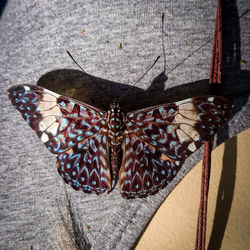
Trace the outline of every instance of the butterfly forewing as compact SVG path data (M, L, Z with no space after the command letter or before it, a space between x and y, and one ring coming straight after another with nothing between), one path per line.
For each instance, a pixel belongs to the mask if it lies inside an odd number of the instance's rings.
M179 102L152 107L131 112L127 114L125 122L126 126L125 133L125 138L123 144L123 160L119 175L120 176L119 183L123 197L127 198L144 197L148 194L152 194L165 186L175 175L182 161L195 151L207 140L216 133L218 129L227 119L233 105L226 99L222 97L212 96L204 96L187 99ZM155 183L152 188L144 184L145 175L145 170L149 179L148 183ZM138 183L134 180L136 174ZM130 161L135 160L136 164ZM167 175L158 174L163 173Z
M24 118L30 125L51 152L57 154L58 166L58 171L67 183L71 184L75 189L79 189L88 193L94 192L98 194L103 192L107 189L110 189L111 185L108 158L108 148L107 137L105 129L107 125L106 117L106 113L94 107L57 94L41 87L33 85L17 85L9 88L9 97L13 104L21 113Z

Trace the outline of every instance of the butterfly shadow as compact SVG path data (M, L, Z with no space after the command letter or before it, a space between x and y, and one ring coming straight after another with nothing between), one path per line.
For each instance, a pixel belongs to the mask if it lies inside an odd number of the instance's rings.
M164 72L158 75L153 81L149 87L145 90L138 87L119 83L100 78L90 75L93 80L78 70L68 69L59 69L57 70L51 71L45 74L38 80L37 85L41 86L55 92L97 107L108 111L111 102L118 98L127 91L128 91L121 101L120 105L123 112L127 112L138 109L161 104L168 103L195 96L204 95L209 94L208 80L206 79L178 86L164 90L165 82L167 78Z
M1 17L3 13L5 8L8 1L6 0L1 0L0 3L0 17Z

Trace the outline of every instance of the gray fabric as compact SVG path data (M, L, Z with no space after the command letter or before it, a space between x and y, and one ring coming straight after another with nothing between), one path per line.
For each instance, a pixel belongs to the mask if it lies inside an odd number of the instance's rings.
M0 143L1 165L0 208L1 214L0 249L26 249L32 245L36 249L61 249L65 246L69 249L130 249L156 209L184 176L202 157L202 148L187 159L178 175L168 186L156 195L146 199L128 200L122 199L117 187L108 195L89 195L76 191L65 185L57 173L55 157L49 153L11 104L7 96L7 88L18 83L36 83L41 76L50 71L60 69L68 69L76 67L64 51L69 50L88 73L97 77L113 81L112 89L107 85L102 85L108 92L112 91L118 94L124 90L118 83L130 84L141 76L158 55L162 56L160 60L138 85L136 89L149 89L146 98L139 94L134 96L134 90L126 97L127 105L135 106L139 102L138 95L147 105L154 101L165 102L196 94L207 93L207 80L209 76L212 43L208 42L213 36L217 1L178 0L174 1L68 1L18 1L10 0L5 7L0 21L1 47L1 100L1 128ZM224 57L228 63L224 69L225 81L223 93L237 99L233 115L228 124L221 128L217 144L249 127L249 101L246 95L249 90L249 60L250 56L249 13L245 13L238 22L238 17L250 7L248 0L239 0L236 7L234 1L228 1L226 24L227 30L227 46ZM163 46L161 27L163 12L165 16ZM165 62L167 79L162 74ZM240 63L240 51L246 63ZM118 49L118 42L122 43L123 49ZM161 89L163 82L168 90ZM84 33L80 34L81 29L85 29ZM155 84L150 86L154 79Z

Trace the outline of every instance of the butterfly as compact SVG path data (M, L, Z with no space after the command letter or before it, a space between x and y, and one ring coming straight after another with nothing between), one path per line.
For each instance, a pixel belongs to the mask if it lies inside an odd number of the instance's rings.
M229 116L232 108L232 103L223 97L217 96L202 96L191 98L176 102L141 109L126 113L122 112L118 102L111 103L109 111L105 111L87 104L58 94L36 85L15 85L8 90L10 99L15 108L19 111L51 153L55 154L57 158L57 170L66 183L71 185L74 189L89 193L101 194L112 190L112 183L117 180L121 195L125 198L143 198L155 194L161 189L167 186L170 181L175 177L183 162L188 156L194 152L207 140L213 136L221 125L225 123Z

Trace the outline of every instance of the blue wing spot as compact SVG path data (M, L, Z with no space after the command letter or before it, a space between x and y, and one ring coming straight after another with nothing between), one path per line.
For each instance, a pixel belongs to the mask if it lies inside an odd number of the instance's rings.
M158 140L156 139L160 136L157 134L153 134L150 136L154 139L152 140Z
M23 105L21 105L17 108L20 110L24 110L24 109Z
M160 114L162 115L164 111L164 107L160 107L159 110Z
M35 96L31 101L34 105L37 100L37 96Z
M168 169L168 178L171 174L171 169Z
M67 180L71 180L71 179L68 174L69 173L65 173L65 178L66 176Z
M165 175L165 171L163 169L161 172L162 175Z
M91 191L92 189L93 188L87 185L83 187L86 189L84 190Z
M170 109L169 109L168 113L171 114L175 112L176 110L172 108Z
M86 134L88 136L92 136L94 133L90 131L86 131L85 135Z
M105 143L107 138L105 134L103 137L103 142Z
M92 184L95 185L96 185L96 181L92 181Z
M78 136L77 139L78 141L82 141L83 139L83 137L82 136Z
M158 123L165 123L165 121L161 119L157 118L156 119L155 121Z
M85 166L84 165L83 170L86 171L87 175L89 175L89 172L87 167ZM91 162L91 161L90 160L90 162Z
M66 105L64 101L61 101L60 103L60 107L61 105L64 109L66 106Z
M167 128L167 133L171 134L172 135L173 135L175 128L173 125L168 125Z
M101 128L99 126L95 125L94 127L97 131Z
M20 99L16 98L14 99L15 103L18 103L20 101L18 100Z
M57 137L54 137L55 142L56 140L57 146L54 150L55 152L58 151L61 145L61 143L58 139Z
M171 141L170 144L170 148L176 147L174 146L178 143L175 141Z
M181 144L180 144L176 146L175 149L175 153L179 159L180 157L181 159L181 155L178 154L179 147L180 148L181 148Z
M71 138L73 138L77 136L77 135L71 132L69 134L70 139Z
M74 172L73 170L72 175L75 176L76 174L75 170Z
M81 110L86 111L86 108L84 106L80 106L80 110L83 111Z
M91 123L93 124L97 122L97 120L95 119L91 119Z
M148 180L146 184L148 187L150 184L150 182Z
M82 134L83 132L83 130L82 129L78 129L76 130L75 130L78 135Z
M199 118L205 114L201 112L201 113L198 114Z
M71 141L69 141L68 146L70 147L74 146L74 143Z
M26 97L25 96L22 100L21 98L21 102L26 103L28 103L29 99Z
M80 185L80 183L76 180L72 180L75 186L79 187Z
M135 187L137 190L139 187L139 185L137 183Z
M30 115L28 113L24 113L25 118L27 122L30 122L29 117L30 119Z
M69 122L68 119L64 118L62 118L61 121L59 131L61 131L67 127Z
M65 144L65 138L63 134L58 134L58 136L57 136L60 141L64 144Z
M67 169L70 169L71 167L72 166L68 163L67 165Z
M84 182L85 178L83 177L81 177L81 181Z
M149 143L153 146L157 146L157 142L156 141L152 141ZM157 139L158 138L154 139L157 140Z
M75 103L71 101L70 102L69 104L72 109L74 108Z

